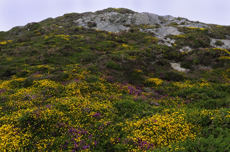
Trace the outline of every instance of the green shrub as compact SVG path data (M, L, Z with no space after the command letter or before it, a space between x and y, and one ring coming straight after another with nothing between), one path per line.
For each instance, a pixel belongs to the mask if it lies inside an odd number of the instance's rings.
M171 71L167 71L163 73L162 73L160 77L161 79L169 81L183 81L185 78L183 74L178 72Z
M117 64L113 61L109 61L108 63L107 61L106 67L109 68L116 70L121 70L121 69L120 65Z
M194 106L203 108L208 109L216 109L225 108L230 106L230 101L228 101L224 99L208 99L204 101L201 101L195 104Z
M34 81L36 80L36 78L32 76L27 77L24 81L23 86L24 87L26 88L32 86Z
M144 102L141 100L137 99L136 101L128 99L124 99L126 100L120 100L115 103L114 106L117 110L117 117L118 115L119 119L128 118L133 118L135 116L144 116L148 115L150 116L154 114L155 112L155 110L153 106L152 107L148 104Z
M87 23L88 27L90 27L91 28L96 26L98 25L94 22L89 22Z
M91 83L97 82L101 80L96 76L93 76L91 77L86 78L86 82Z
M194 87L190 88L187 88L183 90L179 91L176 93L175 94L182 97L194 102L205 101L212 99L221 99L225 98L227 94L225 93L227 92L224 92L212 89L212 88L205 87L201 88ZM214 101L209 101L212 102Z
M180 152L189 151L210 152L228 152L230 149L230 144L229 146L230 138L229 130L227 130L226 128L224 136L223 134L221 134L217 137L215 137L212 135L210 135L206 138L198 138L194 141L188 140L184 142L180 142L176 144L172 144L172 146L170 147L168 147L154 150L157 152L162 152L175 151Z
M224 45L225 44L221 41L219 40L215 42L215 45L220 46Z

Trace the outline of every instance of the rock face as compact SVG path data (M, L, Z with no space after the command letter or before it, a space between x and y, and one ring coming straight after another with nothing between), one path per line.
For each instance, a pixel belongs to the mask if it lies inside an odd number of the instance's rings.
M176 18L172 16L169 15L165 16L160 16L155 14L149 13L123 13L123 14L113 11L115 12L106 12L97 14L93 13L90 13L85 15L79 19L75 20L74 22L75 22L77 26L81 26L86 28L90 28L107 31L112 32L118 32L127 30L131 29L127 26L130 25L157 25L161 27L154 29L142 29L144 33L145 32L151 32L155 33L158 37L164 37L168 35L176 35L183 34L178 31L176 27L169 26L172 24L175 24L181 27L186 26L184 27L188 27L207 28L208 26L202 23L196 22L192 22L186 19L182 18Z
M224 49L230 49L230 40L226 39L215 39L211 38L211 42L210 43L212 47L216 47ZM216 42L219 41L223 43L223 45L219 46L216 45Z
M94 29L105 30L105 31L116 32L127 30L130 28L125 25L139 25L143 24L150 25L160 24L164 19L164 16L161 20L158 15L154 14L146 13L138 13L130 14L132 13L123 14L115 12L105 12L107 13L97 14L99 15L91 14L87 15L79 19L74 21L78 26L82 26L86 28L89 28L89 23L95 23L95 27L91 27ZM166 18L169 18L167 15Z
M187 46L186 46L183 47L178 51L183 52L189 52L193 50L189 47Z
M83 17L74 21L75 22L77 26L82 26L82 27L95 29L107 31L112 32L118 32L122 31L129 30L129 25L150 25L154 26L158 24L159 28L150 28L140 29L144 32L151 32L155 33L157 37L164 37L168 35L176 35L183 34L178 31L176 27L169 26L167 26L173 22L179 23L181 21L179 21L174 17L168 15L166 16L159 16L155 14L149 13L129 13L123 14L115 12L104 12L106 13L97 14L97 15L93 13L84 15Z
M177 71L182 72L188 72L190 70L188 69L182 68L179 63L171 63L172 68Z
M128 22L131 22L131 19L129 15L123 15L119 13L113 12L108 12L110 13L105 13L97 15L93 14L89 15L87 15L79 19L74 21L77 25L77 26L81 26L86 28L90 28L89 26L90 24L91 23L95 25L96 26L92 27L94 29L103 30L113 32L117 32L127 30L130 28L123 25L126 24L131 24Z
M167 26L165 27L154 29L153 28L153 32L159 37L164 37L168 35L178 35L183 34L177 30L177 28L171 26Z

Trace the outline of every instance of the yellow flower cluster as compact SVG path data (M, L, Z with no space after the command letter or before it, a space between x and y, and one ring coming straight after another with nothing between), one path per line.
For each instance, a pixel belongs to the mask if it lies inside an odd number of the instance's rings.
M222 56L217 59L224 60L230 60L230 56Z
M176 37L181 38L185 38L187 36L183 35L176 35Z
M142 73L144 72L140 69L134 69L134 72L138 73Z
M25 146L29 140L30 135L26 134L19 134L19 130L18 128L14 128L14 126L7 124L5 124L0 127L0 151L20 151L22 146Z
M207 28L203 28L193 27L187 27L190 29L197 29L202 31L206 29Z
M198 88L207 87L211 85L210 83L204 80L201 80L203 81L199 83L195 83L187 80L183 82L172 82L172 84L180 89L191 88L193 87Z
M157 85L157 86L162 84L163 82L164 81L158 78L147 78L149 79L145 80L145 82L153 85Z
M54 38L55 37L59 37L68 41L70 36L68 35L54 35ZM45 39L47 39L51 37L53 37L53 36L45 36Z
M184 81L186 82L172 82L173 85L176 86L181 89L194 87L195 85L196 84L192 84L188 81Z
M213 48L213 50L220 50L225 52L230 55L230 52L228 50L220 48Z
M130 46L123 43L122 46L127 48L128 47Z
M172 143L183 141L187 139L195 139L200 131L199 121L203 119L209 119L214 122L221 123L226 122L230 117L230 112L220 110L194 109L190 110L182 97L162 95L157 93L153 96L153 91L174 89L175 90L181 90L189 88L211 87L212 83L202 79L198 82L187 81L183 82L165 82L158 78L154 78L153 74L145 81L158 87L151 88L151 93L146 93L129 84L108 83L106 76L100 77L95 81L90 82L87 80L93 76L89 72L81 68L76 64L73 64L63 67L64 74L68 74L70 76L61 82L53 81L47 78L47 71L54 70L52 66L45 65L31 66L25 64L23 68L30 71L35 75L35 79L30 86L24 88L23 84L27 78L17 78L15 76L8 80L0 80L0 92L6 101L0 107L0 151L23 151L26 146L33 145L35 151L67 151L75 147L69 143L65 149L60 146L70 140L78 144L83 141L92 146L96 146L97 143L93 142L96 138L92 136L99 136L103 140L105 139L112 144L119 144L115 146L127 146L128 151L144 151L134 144L140 141L146 142L153 145L154 148L168 146ZM156 109L163 108L157 113L153 113L147 116L135 116L128 118L121 122L113 121L120 118L117 117L119 112L123 112L122 108L130 105L120 105L119 109L115 105L120 101L126 99L132 99L134 106L143 96L143 102L149 103L149 99L160 104ZM78 138L70 138L71 131L70 128L81 129L87 130L88 133L78 134ZM223 70L222 77L229 81L229 70ZM118 125L126 137L120 140L120 132L116 130ZM184 151L183 147L174 147L170 149ZM135 69L134 72L139 73L143 73L142 69ZM126 138L135 142L133 143L125 142ZM228 87L229 83L222 85ZM93 140L87 141L91 136ZM36 137L36 142L32 144L31 139L34 142ZM52 150L48 149L52 146Z
M6 45L7 43L11 43L13 41L11 40L6 40L8 41L4 41L0 42L1 45Z
M136 60L137 58L137 56L130 56L128 57L132 60Z
M156 37L148 36L144 38L149 42L153 42L158 40Z
M143 118L139 120L135 121L126 121L126 123L127 127L124 127L124 130L131 132L128 136L128 138L134 140L132 141L137 142L139 138L143 141L146 141L154 145L154 147L160 147L168 145L172 142L184 141L186 139L195 139L196 135L192 130L198 127L190 123L185 120L185 116L186 115L175 112L176 113L162 115L158 114L156 114L151 117L147 118Z

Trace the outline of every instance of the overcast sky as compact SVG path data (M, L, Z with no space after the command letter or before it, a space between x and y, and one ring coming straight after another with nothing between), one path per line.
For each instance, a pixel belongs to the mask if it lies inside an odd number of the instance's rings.
M90 11L94 12L95 11L104 9L110 7L121 8L119 7L131 9L138 12L147 12L154 13L160 15L171 15L177 17L184 17L194 21L199 21L207 23L211 23L223 25L230 25L230 0L0 0L0 31L6 31L10 29L15 26L22 26L30 22L37 22L45 19L51 17L55 17L64 15L66 13L70 13L75 12L80 13Z

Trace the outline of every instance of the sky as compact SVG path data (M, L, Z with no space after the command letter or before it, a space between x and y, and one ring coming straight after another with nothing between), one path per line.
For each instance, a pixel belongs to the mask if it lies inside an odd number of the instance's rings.
M133 10L137 12L147 12L156 14L161 15L171 15L175 17L183 17L193 21L198 21L208 23L223 25L230 25L230 0L0 0L0 31L7 31L16 26L23 26L31 22L38 22L50 17L54 18L65 14L74 12L78 13L87 12L92 12L104 9L109 7L120 8L127 8Z

